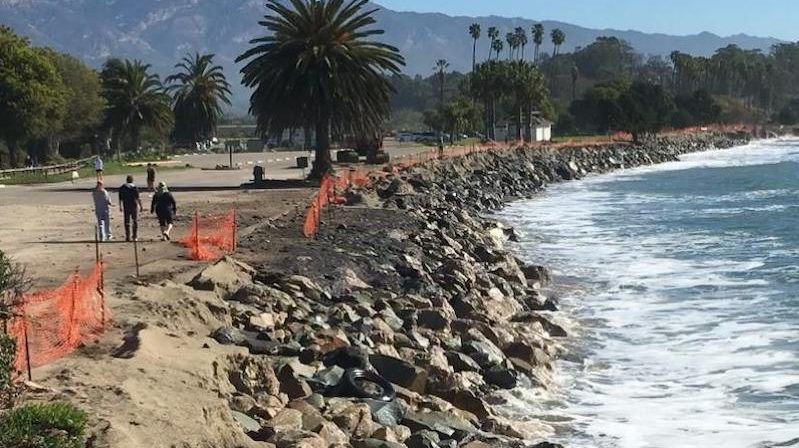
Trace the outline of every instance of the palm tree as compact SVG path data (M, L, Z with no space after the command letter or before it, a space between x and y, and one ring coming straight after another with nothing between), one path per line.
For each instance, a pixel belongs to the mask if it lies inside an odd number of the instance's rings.
M520 59L524 61L524 54L525 48L529 41L525 29L522 27L515 28L515 33L517 37L517 41L521 48L521 54Z
M496 52L497 56L497 60L498 59L500 54L504 48L504 43L501 39L496 39L492 41L492 49Z
M499 30L495 27L489 27L488 30L487 34L491 42L491 44L489 47L489 60L491 59L491 55L493 50L495 50L494 47L494 42L498 39L499 35Z
M443 59L438 59L433 70L436 72L439 79L439 103L442 108L444 104L444 86L445 82L446 72L450 65L447 60Z
M469 28L469 33L473 40L473 63L472 70L474 71L476 64L476 50L477 42L481 35L481 26L477 23L473 23Z
M540 48L544 41L545 31L543 24L534 24L532 31L533 37L533 41L535 45L535 49L534 62L537 63L539 59Z
M137 61L110 59L104 66L101 76L103 87L103 95L107 101L106 124L111 133L117 153L117 157L121 162L121 146L126 137L134 149L139 149L141 132L146 126L159 131L166 131L172 123L172 112L170 108L170 97L165 91L158 75L150 73L150 65Z
M561 45L565 42L566 38L565 34L562 30L558 29L554 29L551 34L551 38L554 45L553 53L553 57L558 56Z
M404 61L397 48L369 39L384 32L369 26L377 23L373 16L377 9L364 9L369 0L328 0L290 0L286 7L283 0L267 0L266 7L271 13L258 23L266 29L266 35L251 41L253 47L237 58L237 62L248 61L241 71L244 85L254 89L250 102L250 110L257 118L257 129L263 135L281 134L286 128L315 128L316 143L315 148L316 156L310 178L320 178L332 168L330 149L331 132L336 136L373 134L379 132L390 111L390 98L394 90L388 76L398 74Z
M195 56L187 55L175 67L181 71L166 78L165 82L170 85L167 90L173 93L173 108L175 119L175 126L173 137L177 141L194 143L210 139L215 132L219 120L223 114L222 104L230 105L230 86L225 77L221 66L213 65L214 54L203 54L195 53Z
M513 53L516 49L518 47L517 40L517 36L516 34L512 32L508 32L506 35L506 41L508 45L509 54L508 57L509 60L513 58Z

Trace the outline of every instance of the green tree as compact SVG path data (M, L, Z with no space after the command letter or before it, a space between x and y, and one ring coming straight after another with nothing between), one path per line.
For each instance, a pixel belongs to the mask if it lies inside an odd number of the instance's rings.
M520 59L524 61L524 56L525 48L529 41L526 31L523 27L517 27L514 32L516 36L516 40L521 49Z
M504 48L504 43L501 39L496 39L492 41L492 48L496 53L497 57L497 61L499 59L500 55Z
M48 146L51 151L51 155L72 156L77 157L81 154L80 146L84 144L95 143L95 137L99 132L103 121L106 102L102 95L102 85L98 73L73 56L46 50L48 57L52 60L64 86L65 100L65 111L60 130L52 135Z
M629 85L622 81L616 81L608 83L600 83L587 90L581 98L573 102L569 108L569 112L575 119L578 126L585 130L601 133L608 133L619 126L622 115L619 100L622 93L628 89Z
M533 40L535 47L534 62L538 64L540 53L540 46L544 43L545 31L543 24L538 23L534 25L532 30Z
M668 125L674 108L674 104L671 98L667 95L662 86L640 82L635 82L625 91L618 98L620 114L619 124L621 129L632 134L634 142L639 142L642 135L648 135L655 134Z
M44 137L60 128L65 109L65 97L63 84L53 63L43 52L30 47L29 42L13 33L9 28L0 27L0 139L5 141L9 148L10 165L18 166L18 154L22 145L33 139Z
M365 9L368 0L352 0L345 4L343 0L290 0L290 6L284 6L279 0L268 0L266 7L272 12L259 22L269 33L265 36L251 41L252 47L238 58L237 62L248 61L242 69L244 85L254 89L250 102L250 110L257 118L258 131L263 134L278 133L290 128L314 128L316 136L316 156L310 177L320 178L331 169L330 144L331 130L335 135L371 134L380 129L390 114L390 101L393 88L385 75L398 73L404 60L395 47L369 40L372 36L381 35L384 31L369 27L376 23L373 16L377 9Z
M476 63L476 52L477 42L481 36L481 26L477 23L473 23L469 28L469 33L473 40L473 59L472 70L474 70Z
M146 129L152 129L162 133L172 126L173 117L170 105L170 97L165 91L158 75L150 73L150 65L137 61L110 59L104 66L101 76L103 87L103 95L107 101L106 116L106 124L110 130L118 158L121 162L122 145L127 141L131 149L136 150L140 147L142 132Z
M166 83L170 85L167 90L173 94L173 108L175 123L173 138L178 141L194 143L208 140L213 137L219 121L223 114L222 104L230 105L230 85L226 79L221 66L213 64L214 54L202 54L196 53L193 57L188 55L175 67L181 70L165 79Z
M558 29L554 29L551 33L551 38L554 46L553 53L553 58L559 54L561 46L565 42L566 38L565 34L562 30Z

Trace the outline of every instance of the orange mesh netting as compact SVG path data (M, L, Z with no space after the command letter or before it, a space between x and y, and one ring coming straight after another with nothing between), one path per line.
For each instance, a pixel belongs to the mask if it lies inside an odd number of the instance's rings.
M69 277L61 287L24 296L21 304L15 310L15 318L9 323L8 332L17 342L17 354L15 366L18 371L22 371L27 365L28 361L26 354L26 334L31 367L43 366L70 353L79 347L92 341L103 332L112 317L105 304L104 295L101 289L102 265L98 263L88 276L82 277L77 272Z
M186 237L182 240L182 244L189 249L189 258L196 261L217 261L227 254L234 252L236 248L236 234L237 230L236 211L232 210L222 215L210 215L204 216L197 212L194 217L190 231Z

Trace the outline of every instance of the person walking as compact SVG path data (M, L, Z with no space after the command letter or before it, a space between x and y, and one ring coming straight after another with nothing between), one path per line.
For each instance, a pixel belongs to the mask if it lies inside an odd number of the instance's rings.
M99 182L103 181L104 164L102 160L99 155L95 157L94 164L97 180Z
M150 192L154 191L156 175L155 167L153 163L148 163L147 174L147 187Z
M110 222L110 207L113 206L109 195L105 188L102 181L98 181L95 188L92 192L97 222L98 239L102 242L114 240L113 239Z
M166 183L162 181L159 183L151 204L151 212L157 215L162 236L162 240L166 241L170 240L170 233L173 227L173 221L177 211L176 203L174 197L169 191Z
M128 175L126 179L126 183L119 188L119 196L120 210L124 216L125 238L127 242L131 242L131 235L133 241L138 241L138 215L139 211L143 212L143 207L138 188L134 183L134 179L132 175Z

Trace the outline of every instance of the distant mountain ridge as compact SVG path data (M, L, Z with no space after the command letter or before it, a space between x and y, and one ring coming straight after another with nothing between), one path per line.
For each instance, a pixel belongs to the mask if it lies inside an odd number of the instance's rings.
M189 51L213 52L236 88L234 102L238 111L244 110L248 93L237 84L240 79L234 59L248 47L249 40L263 33L258 21L265 13L264 0L0 0L0 22L29 37L37 45L44 45L79 56L92 66L99 67L106 58L113 56L136 58L151 63L163 77L172 72L174 63ZM436 59L448 59L451 69L464 72L470 70L472 57L472 41L468 34L468 26L475 22L482 24L483 36L478 44L478 59L484 59L488 53L487 28L493 26L498 27L503 35L519 25L529 30L536 21L527 19L496 17L455 17L434 13L401 12L380 8L378 14L379 26L386 30L384 41L398 47L406 58L405 72L411 75L430 75ZM719 48L733 43L745 49L762 49L766 51L780 40L741 34L727 37L706 33L688 36L679 36L607 29L599 30L553 21L542 21L548 32L557 27L566 33L567 39L561 51L568 51L588 45L600 36L615 36L628 42L640 53L652 55L667 55L676 50L696 55L709 55ZM552 43L547 39L541 51L552 52ZM532 45L528 45L527 56L532 56Z

